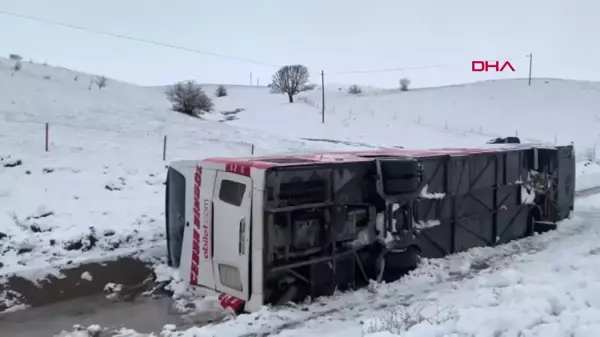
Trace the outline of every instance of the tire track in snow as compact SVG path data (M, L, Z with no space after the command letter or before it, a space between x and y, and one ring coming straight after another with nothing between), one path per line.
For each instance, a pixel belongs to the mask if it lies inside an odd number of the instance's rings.
M591 196L598 194L600 194L600 186L594 186L596 187L592 187L580 190L575 193L577 199L578 198L583 198Z

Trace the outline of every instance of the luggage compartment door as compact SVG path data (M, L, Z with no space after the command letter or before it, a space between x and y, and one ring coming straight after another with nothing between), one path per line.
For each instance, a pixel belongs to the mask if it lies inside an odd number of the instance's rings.
M213 267L217 291L224 292L237 298L247 301L251 292L249 288L250 250L252 181L250 177L228 172L218 171L213 197L214 213L213 231L214 235L214 246Z

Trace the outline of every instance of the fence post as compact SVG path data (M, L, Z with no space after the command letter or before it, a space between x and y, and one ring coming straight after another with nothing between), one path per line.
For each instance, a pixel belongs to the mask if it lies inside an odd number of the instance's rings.
M164 135L163 144L163 161L167 160L166 159L167 140L167 135Z
M480 126L479 129L479 134L482 135L482 126Z
M445 123L445 129L448 129L448 120L446 120Z
M251 155L254 155L255 149L255 145L253 144L251 144Z
M49 123L45 123L45 152L48 152L49 150Z

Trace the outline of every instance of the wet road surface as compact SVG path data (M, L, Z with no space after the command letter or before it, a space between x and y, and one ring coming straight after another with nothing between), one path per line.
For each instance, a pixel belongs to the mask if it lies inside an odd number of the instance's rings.
M73 331L73 325L78 324L86 327L93 324L97 324L104 328L112 328L117 329L125 327L144 333L153 332L158 335L165 324L174 324L179 325L183 324L180 315L171 308L171 300L168 296L155 299L141 296L131 302L114 302L108 299L103 295L96 296L61 302L47 306L28 309L0 315L0 336L21 337L51 337L63 331Z

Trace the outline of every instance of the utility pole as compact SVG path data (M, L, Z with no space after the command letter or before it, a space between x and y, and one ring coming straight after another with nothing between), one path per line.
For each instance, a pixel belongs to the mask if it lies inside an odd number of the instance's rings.
M530 61L529 64L529 76L528 85L531 86L532 74L532 62L533 56L532 58L532 53L530 53L529 56Z
M322 91L322 122L324 125L325 121L325 98L324 79L324 72L323 69L321 73Z

